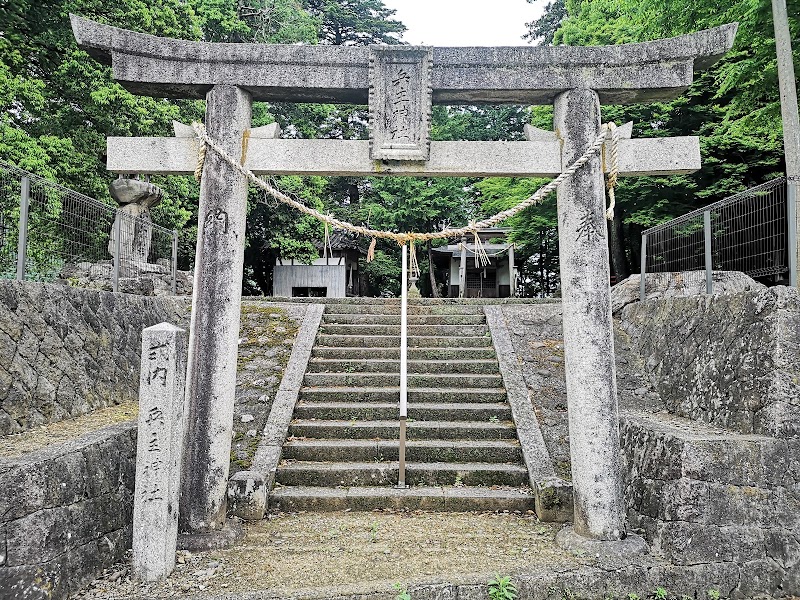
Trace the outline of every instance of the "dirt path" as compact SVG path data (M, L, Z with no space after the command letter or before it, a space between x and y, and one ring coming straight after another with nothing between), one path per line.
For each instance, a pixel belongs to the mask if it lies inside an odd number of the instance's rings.
M235 548L192 555L180 552L176 570L166 581L156 585L142 586L130 581L127 565L119 565L75 598L91 599L192 597L241 594L263 590L281 597L312 588L335 588L341 592L369 586L391 590L394 583L404 588L418 582L484 574L485 581L495 574L507 575L536 563L575 563L577 559L557 548L553 540L559 526L539 523L533 515L481 513L391 513L387 512L353 513L327 513L273 514L269 519L247 526L247 537Z

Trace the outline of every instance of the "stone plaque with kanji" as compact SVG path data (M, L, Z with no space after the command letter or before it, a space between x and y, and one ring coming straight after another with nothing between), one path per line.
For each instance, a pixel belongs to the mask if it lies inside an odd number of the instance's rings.
M429 134L431 110L431 71L432 53L430 48L394 46L370 48L370 151L372 160L425 161L429 160L430 146Z

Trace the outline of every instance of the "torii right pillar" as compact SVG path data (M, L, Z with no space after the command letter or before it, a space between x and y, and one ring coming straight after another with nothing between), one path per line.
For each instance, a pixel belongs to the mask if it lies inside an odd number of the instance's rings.
M604 179L601 158L596 156L558 187L558 218L566 379L574 508L574 525L561 531L557 539L561 546L604 553L603 548L614 554L647 552L647 544L639 536L625 535L625 507L622 490L617 396L610 294L610 275L605 206ZM555 99L554 128L562 143L562 160L564 165L571 164L589 148L601 131L600 101L596 92L589 89L572 89L561 94Z

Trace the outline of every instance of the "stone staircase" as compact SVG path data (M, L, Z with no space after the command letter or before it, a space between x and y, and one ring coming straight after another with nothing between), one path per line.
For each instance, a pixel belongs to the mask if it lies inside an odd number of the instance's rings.
M408 428L406 490L394 489L398 477L399 397L399 302L378 304L332 303L327 305L276 474L276 485L270 496L270 507L289 511L396 508L463 511L480 510L532 510L533 498L505 391L481 305L409 303L408 372Z

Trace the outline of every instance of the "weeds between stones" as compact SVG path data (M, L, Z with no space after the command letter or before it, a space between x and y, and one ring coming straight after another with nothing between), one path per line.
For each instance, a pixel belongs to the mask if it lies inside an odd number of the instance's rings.
M493 579L488 582L488 592L490 600L515 600L518 596L516 587L509 576L500 576L499 574Z
M394 600L412 600L411 596L408 592L405 586L398 582L397 582L392 586L398 593Z

